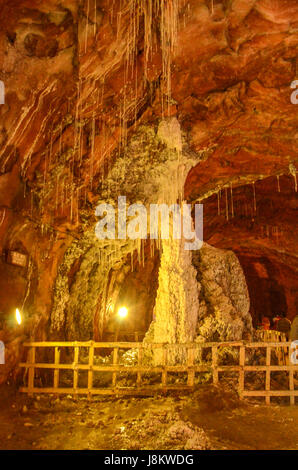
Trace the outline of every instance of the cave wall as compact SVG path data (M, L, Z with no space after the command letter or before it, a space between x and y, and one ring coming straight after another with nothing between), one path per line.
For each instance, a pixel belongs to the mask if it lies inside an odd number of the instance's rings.
M257 180L253 189L252 184L242 185L233 188L229 186L221 192L204 200L204 240L217 248L232 249L237 254L246 277L251 301L251 313L255 326L261 323L262 316L266 315L272 319L276 314L285 313L291 321L297 313L297 250L296 235L298 194L295 190L295 182L292 174L286 174L278 178L272 177Z
M194 252L193 257L193 263L197 271L197 277L200 287L200 302L198 314L197 335L198 341L234 341L251 338L252 330L252 319L250 315L250 299L245 277L237 256L231 251L217 249L205 243L199 252Z

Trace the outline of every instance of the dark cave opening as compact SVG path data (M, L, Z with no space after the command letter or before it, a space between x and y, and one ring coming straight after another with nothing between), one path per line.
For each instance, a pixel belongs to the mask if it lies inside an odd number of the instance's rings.
M250 299L250 311L253 321L253 325L255 328L261 325L263 316L269 318L271 327L273 327L273 318L283 314L287 316L288 312L286 289L282 282L279 272L279 267L263 256L255 257L250 257L249 255L237 254L246 278Z
M153 255L149 253L151 243L145 243L144 250L144 262L140 261L136 252L128 256L125 264L119 271L116 277L110 274L110 284L107 289L106 310L107 313L103 328L102 337L102 341L110 341L116 339L120 341L135 341L142 340L148 330L154 314L154 307L158 285L158 273L160 260L158 250ZM127 314L123 319L119 315L119 309L127 308Z

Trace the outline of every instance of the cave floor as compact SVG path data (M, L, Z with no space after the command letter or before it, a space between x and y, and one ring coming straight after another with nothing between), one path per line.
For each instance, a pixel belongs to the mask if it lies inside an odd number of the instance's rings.
M10 386L0 386L0 450L29 450L33 449L48 450L65 450L69 449L88 450L102 449L107 450L134 450L138 449L161 450L202 449L207 448L216 449L243 450L298 449L298 406L278 405L265 406L260 402L242 402L233 394L224 390L206 387L186 396L161 396L142 398L95 398L89 401L85 398L74 399L70 396L64 397L47 397L42 395L32 398L18 392ZM203 434L192 434L195 430L203 430ZM184 441L188 437L192 437L187 446Z

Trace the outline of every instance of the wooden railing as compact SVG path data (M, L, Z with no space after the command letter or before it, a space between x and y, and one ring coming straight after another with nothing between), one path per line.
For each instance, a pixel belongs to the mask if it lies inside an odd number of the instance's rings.
M284 332L280 332L275 330L267 330L259 329L261 330L256 330L256 338L258 341L269 342L286 342L287 340L287 336ZM281 365L286 365L288 360L288 348L286 347L280 347L275 349L275 352L278 360L278 364Z
M30 350L26 362L19 365L26 370L24 378L27 384L19 390L31 395L35 393L86 395L90 398L93 395L142 395L153 394L158 391L181 390L193 390L197 373L211 373L213 384L218 384L220 379L220 373L238 373L238 389L240 397L264 397L266 403L270 404L271 397L290 397L290 404L295 404L295 399L298 395L298 390L295 389L295 374L298 370L298 366L290 363L291 347L291 342L273 342L269 343L261 342L231 342L209 343L171 344L127 343L90 342L30 342L23 345ZM265 373L265 385L264 390L245 390L246 375L248 372ZM283 371L287 373L288 379L287 390L271 390L271 372ZM36 386L36 371L41 369L53 370L52 386ZM281 347L288 349L288 360L286 365L272 365L272 358L272 352ZM119 364L119 350L135 350L137 364L132 365ZM235 365L221 365L221 355L223 348L229 348L224 351L231 351L237 348ZM110 386L94 387L94 374L99 372L105 374L110 374ZM36 362L36 351L40 349L52 351L53 362ZM112 351L112 363L95 364L97 353L106 350L106 358ZM64 370L71 371L71 387L60 386L60 374ZM118 384L125 374L135 374L136 378L133 386L122 386ZM185 383L171 384L169 378L172 373L185 373ZM174 354L180 354L183 349L184 364L170 365ZM73 349L72 362L61 362L61 351L65 352ZM87 386L79 386L78 379L80 371L87 371ZM146 384L146 374L161 376L158 384ZM148 362L148 352L153 362L158 352L159 365L146 365L146 357ZM85 357L85 364L79 361L80 352L83 348L87 348L88 353ZM259 361L254 358L254 354L257 349L261 354L263 364L255 364Z
M145 336L146 332L140 331L129 331L122 330L118 331L106 331L104 337L105 335L105 340L109 342L112 340L112 341L117 342L119 341L119 338L124 337L126 341L128 338L130 342L131 341L137 342L141 341Z

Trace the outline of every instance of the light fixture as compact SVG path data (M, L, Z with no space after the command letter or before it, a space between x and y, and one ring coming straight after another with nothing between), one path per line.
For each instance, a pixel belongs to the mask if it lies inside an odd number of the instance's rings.
M118 309L118 316L122 318L125 318L128 314L128 309L126 307L122 307Z
M20 312L18 308L16 310L16 320L18 325L20 325L22 322L22 317Z

